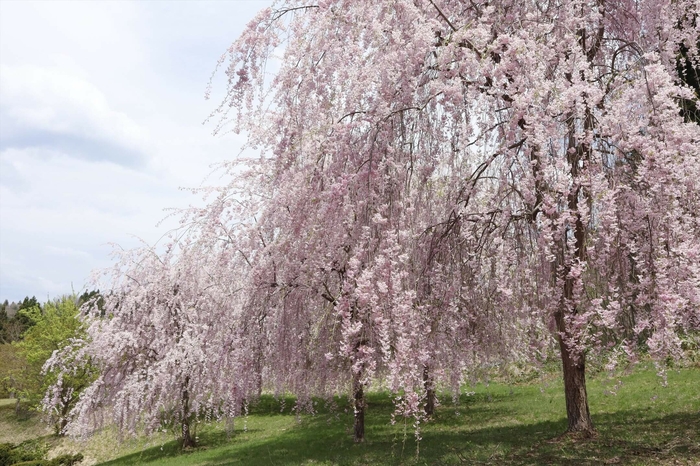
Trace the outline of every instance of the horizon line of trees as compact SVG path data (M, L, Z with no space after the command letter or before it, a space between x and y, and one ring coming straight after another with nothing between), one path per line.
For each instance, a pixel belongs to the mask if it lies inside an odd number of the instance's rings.
M80 295L75 294L65 295L41 303L34 297L27 297L19 303L10 303L6 301L0 305L0 392L0 398L16 398L15 410L16 416L23 417L29 415L31 411L40 411L44 397L48 388L56 383L58 374L44 370L44 365L54 352L63 349L74 341L85 336L85 326L81 317L80 308L85 304L101 306L102 299L98 290L84 292ZM82 365L79 373L66 382L63 407L67 411L74 405L81 390L94 379L94 369L89 365ZM58 421L60 414L50 413L49 418L54 425L55 432L59 433L65 426Z

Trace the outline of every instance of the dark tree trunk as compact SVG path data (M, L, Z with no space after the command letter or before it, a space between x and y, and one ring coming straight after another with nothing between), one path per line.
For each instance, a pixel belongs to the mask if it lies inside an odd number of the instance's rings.
M365 428L364 422L366 403L363 385L360 380L360 374L353 374L353 386L354 408L354 443L364 442Z
M56 423L54 427L55 433L58 436L65 436L65 429L68 423L68 415L70 411L71 407L70 403L64 399L59 418L58 418Z
M196 441L192 434L190 426L189 397L188 385L189 383L189 376L187 376L183 385L182 400L183 406L181 426L181 443L182 449L192 448L196 446Z
M563 298L559 309L555 315L556 324L558 333L557 337L562 361L565 395L568 423L567 431L592 435L595 431L590 415L588 403L585 376L585 354L572 347L572 338L565 315L576 315L576 309L569 309L566 302L571 302L573 295L574 280L569 277L570 267L566 265L564 269L565 277Z
M424 408L425 413L429 416L433 416L435 411L436 402L436 398L434 382L433 378L430 374L429 368L426 364L424 367L423 374L424 387L426 391L426 400Z
M577 354L568 346L566 340L570 336L566 325L565 316L572 311L566 306L573 298L574 280L569 276L571 269L571 264L564 266L563 280L564 292L560 308L555 314L562 363L568 423L567 432L580 432L589 435L595 432L588 406L585 376L585 355L581 353ZM575 256L578 260L585 261L585 235L586 231L578 211L578 190L568 195L568 206L570 210L577 213L574 234L576 239L575 248ZM576 141L571 138L570 147L575 149L575 157L569 161L571 165L572 176L576 177L580 157L588 155L590 147L577 146ZM534 149L533 154L533 173L537 179L536 184L537 202L536 206L540 205L545 187L538 177L539 170L539 149ZM566 239L560 241L559 248L563 258L566 247ZM537 207L533 208L531 221L534 222L540 210ZM569 118L567 122L570 126L572 136L574 130L573 119ZM558 278L555 266L553 272L555 280ZM590 125L587 118L586 124Z
M590 435L594 433L595 431L590 415L587 397L585 374L585 355L581 354L575 356L560 337L559 342L562 360L566 406L568 422L568 432L578 432Z
M564 289L560 306L555 315L562 361L565 395L568 423L568 432L592 435L595 431L590 415L587 397L585 374L585 354L579 350L572 347L576 337L571 335L566 316L570 315L575 316L578 312L574 290L576 282L571 275L573 261L586 263L586 248L587 226L582 219L578 201L583 198L590 203L590 197L583 184L577 184L570 190L567 200L569 211L575 213L575 223L573 227L575 242L573 252L573 259L566 260L567 238L562 238L560 246L562 254L563 272L562 276ZM591 148L588 143L580 141L575 137L576 131L575 118L571 115L566 119L569 130L569 149L567 153L572 179L577 180L582 160L587 163L591 157ZM586 116L583 122L585 130L592 131L594 120L590 109L586 107Z
M567 343L567 337L566 321L564 317L564 310L560 310L555 316L557 323L560 356L564 373L564 395L566 399L566 416L569 421L568 432L580 432L591 436L595 431L588 406L588 394L586 390L586 355L575 351ZM566 285L571 285L567 279ZM568 286L564 290L569 291Z
M256 393L258 399L262 394L263 382L263 378L262 374L264 353L263 346L263 340L262 335L264 329L260 328L257 338L258 338L258 345L255 351L256 353L254 357L254 366L256 386ZM262 326L262 322L260 325Z
M181 428L181 437L182 449L192 448L196 446L196 442L191 432L189 418L187 418L182 421Z

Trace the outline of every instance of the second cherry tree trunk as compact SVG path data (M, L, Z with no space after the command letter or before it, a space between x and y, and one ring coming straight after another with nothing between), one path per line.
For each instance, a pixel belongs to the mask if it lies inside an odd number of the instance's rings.
M436 403L436 397L434 380L427 365L424 365L423 370L423 377L424 387L426 391L426 399L424 409L426 416L433 416L435 411Z
M595 431L591 418L588 405L585 376L585 357L582 353L576 357L572 357L569 350L561 348L564 382L565 395L569 432L579 432L589 435L594 433ZM566 345L560 340L560 348Z
M189 376L187 376L183 385L182 399L183 409L181 425L181 441L182 449L192 448L196 446L196 441L191 432L190 423L189 394L188 384L189 386Z
M353 405L354 413L354 442L359 443L364 441L365 427L364 422L366 403L363 384L360 379L360 374L353 374L353 389L354 407Z
M582 433L586 435L592 435L595 431L590 414L587 397L585 374L585 354L573 348L570 341L570 334L567 330L567 323L565 317L565 306L563 306L555 315L558 333L558 341L561 354L568 425L567 432ZM565 290L568 294L570 289L568 281Z

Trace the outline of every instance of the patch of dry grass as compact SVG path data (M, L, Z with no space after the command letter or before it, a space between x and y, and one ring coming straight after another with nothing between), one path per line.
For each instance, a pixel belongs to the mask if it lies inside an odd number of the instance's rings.
M41 416L37 413L22 409L18 417L15 409L16 399L0 399L0 443L13 443L17 444L28 440L50 436L52 432L51 428L47 425L41 422Z

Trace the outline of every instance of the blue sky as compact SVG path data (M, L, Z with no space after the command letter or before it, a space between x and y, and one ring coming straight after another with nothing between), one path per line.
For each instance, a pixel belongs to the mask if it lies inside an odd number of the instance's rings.
M186 206L199 201L178 187L197 187L210 172L211 164L236 156L244 137L235 135L212 136L213 125L201 124L223 96L223 75L216 78L211 101L203 100L206 86L217 61L256 12L272 3L267 0L212 1L76 2L43 1L37 2L4 0L0 2L0 300L17 300L34 295L40 300L83 289L92 271L110 265L111 243L133 248L141 239L152 245L175 224L175 220L156 226L166 215L165 208Z

